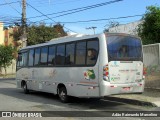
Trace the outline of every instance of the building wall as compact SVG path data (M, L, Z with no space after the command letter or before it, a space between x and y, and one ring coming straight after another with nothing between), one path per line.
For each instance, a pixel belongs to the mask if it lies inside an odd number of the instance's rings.
M1 45L4 44L4 37L3 24L4 23L0 22L0 43Z
M4 32L4 44L6 45L10 45L10 44L15 47L17 47L17 45L13 38L13 36L11 34L15 33L14 32L17 28L18 27L13 27L11 28L5 29Z
M3 23L0 22L0 44L3 45L10 45L10 44L15 47L16 47L17 44L16 43L15 41L14 43L13 36L9 35L13 33L16 28L16 27L5 29L4 28ZM12 64L8 67L7 68L7 74L15 74L16 72L16 60L12 60ZM0 75L3 74L5 74L5 72L4 68L1 68Z
M130 23L117 26L110 28L109 27L109 32L118 33L125 33L133 35L137 35L137 29L139 24L143 22L141 21L138 21Z

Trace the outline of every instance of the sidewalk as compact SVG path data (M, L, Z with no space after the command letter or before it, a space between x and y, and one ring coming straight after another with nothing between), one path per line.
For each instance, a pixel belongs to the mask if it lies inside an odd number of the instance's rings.
M128 94L118 95L114 95L107 97L105 97L105 99L119 102L123 102L125 103L137 105L144 106L160 107L160 90L152 89L146 89L145 88L144 93L140 94Z

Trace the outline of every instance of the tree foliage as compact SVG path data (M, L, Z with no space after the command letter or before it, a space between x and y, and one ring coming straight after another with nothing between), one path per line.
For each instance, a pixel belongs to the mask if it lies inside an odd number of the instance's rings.
M160 7L156 6L149 6L149 8L148 6L145 14L142 18L142 22L143 20L142 24L139 25L138 32L139 38L140 36L143 42L143 44L147 44L160 43Z
M36 44L43 43L50 40L54 38L66 36L67 35L63 28L64 27L60 24L57 24L53 26L49 25L51 26L47 26L45 23L41 23L38 25L34 25L34 24L30 26L27 27L27 45L32 45ZM19 38L22 34L22 29L20 26L19 29L13 33L14 40L19 40Z
M12 61L14 58L15 49L11 46L12 45L6 46L0 45L0 68L2 68L2 66L5 70L5 74L6 73L6 69L10 64L11 66Z

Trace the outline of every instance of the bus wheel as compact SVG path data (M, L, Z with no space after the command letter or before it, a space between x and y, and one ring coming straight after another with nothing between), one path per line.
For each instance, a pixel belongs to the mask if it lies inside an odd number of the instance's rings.
M27 90L27 85L26 82L23 86L23 90L25 94L28 94L29 92L28 88Z
M67 91L65 87L62 87L58 88L58 94L61 101L61 102L66 103L68 102L68 98Z

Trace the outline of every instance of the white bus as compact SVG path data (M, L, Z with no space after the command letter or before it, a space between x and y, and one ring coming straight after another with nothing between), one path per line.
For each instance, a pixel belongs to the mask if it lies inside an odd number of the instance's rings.
M91 35L84 35L80 36L64 37L51 40L49 42L30 46L21 49L18 54L17 67L16 77L17 83L17 88L23 88L25 93L29 93L29 90L40 91L56 94L58 94L61 101L67 103L69 96L92 98L98 98L114 94L131 93L142 93L144 89L144 84L143 63L142 44L140 39L136 37L127 34L111 33L101 33L103 34Z

